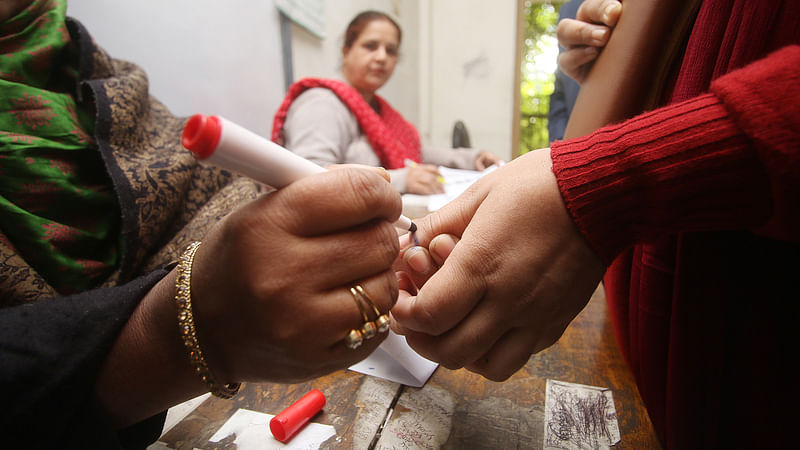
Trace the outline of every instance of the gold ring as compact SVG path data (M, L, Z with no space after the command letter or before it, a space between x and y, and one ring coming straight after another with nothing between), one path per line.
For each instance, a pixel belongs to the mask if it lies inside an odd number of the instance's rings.
M357 289L363 290L359 284L355 288L351 287L350 290L352 296L354 300L358 306L364 320L364 324L360 330L362 335L366 339L370 339L374 337L377 333L377 327L375 323L371 322L365 309L360 300L360 296Z
M355 329L351 329L345 339L347 346L352 349L356 349L361 345L363 341L363 337L360 331Z
M360 311L364 322L363 326L359 329L351 329L345 339L347 346L352 349L359 347L365 339L370 339L377 335L378 332L382 333L388 331L390 323L390 319L388 314L381 314L374 302L361 285L357 284L350 288L350 292ZM361 301L368 303L376 315L375 321L370 321L368 313Z
M379 310L373 301L366 292L361 285L356 285L355 289L362 298L369 303L376 315L376 321L372 324L377 327L378 332L384 332L388 331L390 323L390 319L388 314L381 314ZM351 288L352 293L353 288Z

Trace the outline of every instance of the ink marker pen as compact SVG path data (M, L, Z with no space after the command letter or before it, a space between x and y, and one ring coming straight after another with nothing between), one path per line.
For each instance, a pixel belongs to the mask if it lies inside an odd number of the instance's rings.
M193 153L196 157L279 189L303 177L326 171L324 168L222 117L197 114L189 119L182 132L182 145ZM401 214L394 226L413 233L418 228L411 220Z

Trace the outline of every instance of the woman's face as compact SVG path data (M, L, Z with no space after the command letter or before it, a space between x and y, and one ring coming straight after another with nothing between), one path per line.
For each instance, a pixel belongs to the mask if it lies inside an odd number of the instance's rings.
M376 91L388 81L392 74L397 62L399 46L398 37L398 31L391 22L384 20L372 20L364 29L349 49L343 49L343 55L342 72L348 83L369 100Z

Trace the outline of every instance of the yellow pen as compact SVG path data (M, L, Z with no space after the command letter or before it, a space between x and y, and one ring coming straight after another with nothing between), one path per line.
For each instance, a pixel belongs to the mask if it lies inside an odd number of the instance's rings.
M406 158L404 162L406 167L415 167L419 164L414 161L410 159ZM443 176L439 175L437 177L437 181L441 184L446 184L446 181Z

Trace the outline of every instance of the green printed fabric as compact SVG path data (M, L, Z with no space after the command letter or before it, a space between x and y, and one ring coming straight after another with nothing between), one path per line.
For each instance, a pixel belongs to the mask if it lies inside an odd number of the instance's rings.
M28 8L0 25L0 239L13 248L49 283L63 295L99 285L118 264L119 254L120 216L118 202L104 165L93 140L93 120L85 109L77 105L72 94L77 88L78 70L65 20L66 4L64 0L36 0Z

